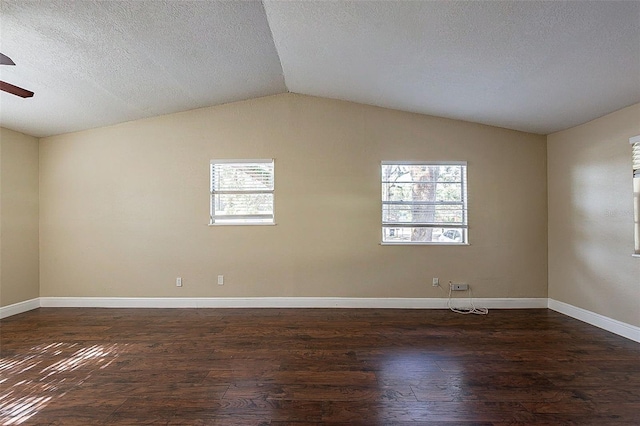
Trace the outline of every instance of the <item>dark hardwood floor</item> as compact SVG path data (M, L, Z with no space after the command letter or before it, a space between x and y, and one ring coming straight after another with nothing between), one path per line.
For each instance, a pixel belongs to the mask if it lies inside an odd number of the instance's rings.
M488 316L460 315L443 310L257 309L72 309L43 308L0 320L0 424L76 425L121 424L203 425L207 424L274 425L335 424L352 425L427 425L640 424L640 345L549 310L493 310Z

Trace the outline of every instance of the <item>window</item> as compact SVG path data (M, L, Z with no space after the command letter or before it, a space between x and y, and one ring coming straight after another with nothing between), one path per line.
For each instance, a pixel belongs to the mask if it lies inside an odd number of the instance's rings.
M447 245L468 243L466 162L386 162L382 163L382 244L440 244Z
M632 145L632 160L633 180L634 202L634 224L635 246L635 256L640 257L640 135L630 138L630 142Z
M274 159L265 159L263 160L211 160L210 169L211 187L210 225L231 225L274 224Z

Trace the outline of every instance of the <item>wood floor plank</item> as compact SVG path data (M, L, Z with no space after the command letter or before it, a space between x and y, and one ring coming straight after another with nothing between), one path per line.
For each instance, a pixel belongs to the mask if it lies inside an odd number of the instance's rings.
M640 425L640 344L545 309L492 311L488 316L462 316L443 310L307 309L125 309L43 308L0 320L0 424L47 425L300 425L527 425Z

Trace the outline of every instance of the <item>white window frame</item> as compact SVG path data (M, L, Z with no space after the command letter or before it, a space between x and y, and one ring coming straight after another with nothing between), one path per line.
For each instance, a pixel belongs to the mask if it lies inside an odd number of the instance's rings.
M461 199L460 204L462 208L463 220L461 223L450 224L445 222L421 223L416 223L412 222L406 223L384 222L384 213L385 205L392 204L393 202L382 199L381 211L382 217L382 224L381 245L400 245L404 246L408 245L465 246L469 245L468 208L468 185L467 181L468 169L468 163L465 161L382 161L380 169L380 180L382 187L387 183L383 179L384 177L382 173L383 166L390 165L447 166L445 165L464 166L463 175L461 178ZM463 229L462 241L458 242L448 241L429 242L411 241L385 241L385 227L391 228L424 227L435 229ZM435 205L439 204L436 200ZM381 193L381 197L385 196Z
M272 157L271 159L214 159L210 160L210 170L209 174L210 180L210 226L249 225L275 225L275 161ZM216 190L214 187L214 166L223 166L226 164L254 164L272 164L272 175L271 177L273 184L271 188L259 189L252 188L236 190ZM230 194L272 194L273 198L272 210L272 214L251 214L251 213L236 215L222 215L216 214L216 195L228 195Z
M633 256L640 258L640 135L628 139L632 147L632 171L634 210L634 238L635 244Z

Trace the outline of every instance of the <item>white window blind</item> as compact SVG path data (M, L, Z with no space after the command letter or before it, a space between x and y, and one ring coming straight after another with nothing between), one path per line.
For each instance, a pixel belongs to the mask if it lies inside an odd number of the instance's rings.
M632 155L633 173L634 178L640 178L640 141L639 141L632 143Z
M390 162L384 161L382 167L382 242L392 244L468 244L467 179L467 162Z
M274 224L274 159L244 160L239 160L211 160L210 174L211 178L211 203L210 224Z
M634 256L640 258L640 135L630 138L629 140L632 146L632 159L633 181L633 192L634 214L634 237L635 243Z

